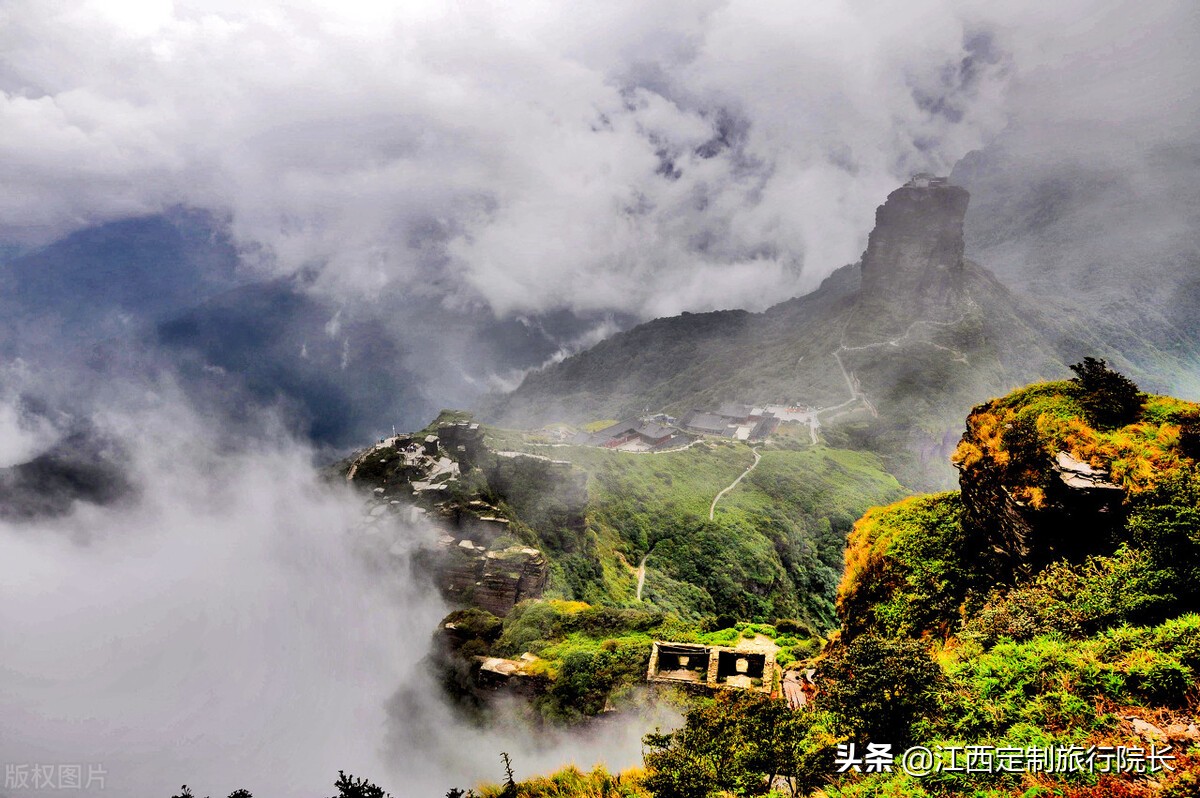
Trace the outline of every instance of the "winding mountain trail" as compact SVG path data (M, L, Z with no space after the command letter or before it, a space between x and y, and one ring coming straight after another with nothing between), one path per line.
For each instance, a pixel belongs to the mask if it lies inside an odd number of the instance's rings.
M719 492L715 497L710 507L709 521L714 520L715 508L720 499L727 493L737 486L747 475L751 473L761 460L761 456L757 450L757 446L751 450L755 458L754 463L750 466L728 486Z
M842 353L861 351L882 347L890 347L897 348L914 334L916 329L922 325L937 327L953 327L963 322L968 314L965 309L956 319L945 321L937 321L921 319L912 322L905 331L903 335L883 341L874 342L857 346L847 346L844 342L845 330L842 335L843 343L831 353L840 369L851 395L849 399L837 405L816 409L815 414L831 413L835 414L859 401L874 417L878 418L878 412L862 390L859 381L846 366L842 358ZM960 351L933 341L924 340L915 342L925 344L952 354L955 361L970 365L967 355ZM970 308L978 308L975 302L968 292L967 303Z
M715 520L715 508L722 497L737 486L740 482L754 470L762 458L756 446L751 449L754 456L754 462L729 485L720 491L714 498L710 506L709 521ZM636 598L638 602L642 601L646 572L646 561L653 548L652 546L641 559L636 569L637 583Z
M966 311L962 311L958 318L948 321L936 321L921 319L912 322L903 335L888 340L851 347L842 344L835 354L850 351L861 351L885 346L898 347L905 341L912 336L915 329L921 325L945 327L952 327L961 323L966 318ZM965 363L969 363L966 355L961 351L930 341L926 340L920 342L953 354L955 360Z

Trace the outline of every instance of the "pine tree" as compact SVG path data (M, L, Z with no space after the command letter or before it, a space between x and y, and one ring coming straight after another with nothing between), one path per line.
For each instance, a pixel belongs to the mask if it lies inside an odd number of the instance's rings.
M1087 356L1083 361L1069 367L1078 375L1071 380L1081 389L1080 400L1095 425L1102 429L1111 429L1124 426L1135 421L1141 409L1144 399L1137 385L1125 376L1109 368L1105 360Z

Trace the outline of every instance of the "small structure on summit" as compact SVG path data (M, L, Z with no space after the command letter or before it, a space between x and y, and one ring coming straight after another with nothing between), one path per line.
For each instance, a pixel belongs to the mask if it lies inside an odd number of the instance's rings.
M905 187L916 188L926 188L939 187L948 185L948 177L939 177L927 172L919 172L912 176Z

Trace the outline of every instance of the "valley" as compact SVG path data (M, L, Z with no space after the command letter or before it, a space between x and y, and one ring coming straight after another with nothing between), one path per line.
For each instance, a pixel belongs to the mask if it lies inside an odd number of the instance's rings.
M372 470L374 493L417 501L431 519L454 519L444 538L451 551L480 548L461 530L503 521L504 536L487 544L486 558L506 559L517 544L547 565L525 593L526 571L510 565L513 604L485 611L465 590L443 592L465 605L439 627L434 662L453 701L486 724L497 696L521 696L528 723L577 724L645 702L645 684L692 695L683 730L647 736L646 774L634 776L630 795L675 795L692 778L729 789L737 767L800 795L823 783L828 795L863 796L884 783L925 795L916 783L896 776L834 778L827 757L833 740L930 740L949 734L1003 746L1013 721L956 726L957 701L980 701L972 669L1010 655L1008 636L1042 632L980 632L989 623L1021 623L997 608L1052 578L1067 579L1064 607L1079 599L1070 590L1103 590L1080 574L1124 573L1130 545L1151 558L1163 555L1151 539L1124 531L1127 509L1095 503L1092 486L1137 493L1150 474L1128 458L1180 463L1158 448L1190 435L1200 413L1192 404L1143 394L1099 360L1075 364L1075 382L1042 382L979 406L979 400L1062 370L1067 351L1052 344L1066 329L962 256L966 191L943 182L899 188L881 208L862 264L834 274L818 292L759 314L723 313L656 320L528 376L520 388L485 407L483 419L524 420L523 431L450 414L405 440L385 441L364 456L387 464L390 448L468 427L476 443L437 450L442 463L432 475ZM1144 633L1171 642L1197 617L1181 571L1161 578L1182 591L1153 611L1106 608L1102 619L1069 629L1127 688L1114 687L1077 721L1038 715L1043 697L1004 699L1046 738L1102 743L1193 739L1183 681L1166 693L1139 692L1137 669L1086 636L1115 622L1168 624ZM703 757L690 725L716 722L712 711L740 720L708 728L728 751L748 744L773 765L765 774L731 760L720 773L685 775ZM892 687L899 703L862 714L872 704L856 668L909 668L918 683ZM1107 444L1091 410L1099 392L1127 390L1129 435ZM1162 660L1194 680L1200 664L1174 642L1148 643L1131 656ZM905 498L914 488L946 486L948 470L960 491ZM778 759L785 737L813 758ZM1174 719L1168 732L1147 719L1145 706ZM609 774L562 771L581 785ZM1122 719L1106 714L1106 700L1122 703ZM430 480L449 475L429 505ZM742 743L724 738L744 720ZM773 733L754 727L775 717ZM540 795L537 778L521 788ZM1127 488L1103 481L1111 471ZM626 413L627 422L596 421ZM363 482L353 465L346 478Z
M851 529L837 596L837 631L822 635L807 621L752 622L729 616L688 622L663 609L609 609L559 601L527 602L490 628L469 611L448 617L442 637L447 661L473 656L487 670L493 656L517 657L512 675L488 687L524 695L556 722L575 717L565 706L619 710L643 681L692 696L682 729L646 736L645 768L620 775L629 796L688 795L693 783L715 792L764 783L795 795L861 796L895 792L929 797L985 788L993 796L1027 795L1029 789L1056 789L1065 795L1186 795L1200 764L1195 692L1200 666L1195 563L1200 552L1195 520L1200 494L1200 405L1138 392L1134 384L1095 360L1075 365L1075 380L1034 384L974 407L953 460L960 475L959 491L914 496L868 510ZM1157 759L1153 767L1127 768L1094 764L1055 770L1026 762L1007 770L951 768L956 753L967 749L1110 756L1119 748ZM553 795L556 782L595 790L617 777L600 767L590 773L571 768L519 784L519 795ZM882 749L895 768L850 767L835 770L833 747L848 740ZM914 771L911 751L933 751L933 765ZM718 770L705 765L714 756L723 758Z
M1200 13L1185 0L950 3L453 3L8 0L0 17L0 587L0 798L71 792L98 798L1197 798L1200 787Z

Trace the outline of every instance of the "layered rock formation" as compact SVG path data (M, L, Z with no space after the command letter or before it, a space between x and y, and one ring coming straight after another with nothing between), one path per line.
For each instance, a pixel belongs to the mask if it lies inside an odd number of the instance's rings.
M492 451L485 443L482 427L459 414L445 414L430 430L388 438L344 462L341 472L350 483L370 488L376 507L368 512L368 520L375 524L392 515L420 517L441 531L436 547L419 558L421 567L431 574L445 599L459 606L480 608L502 618L520 601L541 597L549 581L549 559L531 544L548 531L559 536L583 530L587 498L586 475L570 464L535 455Z
M863 318L887 317L894 325L903 325L915 319L942 319L947 309L956 306L963 296L964 251L963 224L970 197L965 189L942 182L933 183L913 181L891 193L876 212L876 224L869 237L867 249L862 258L862 286L859 302Z
M1017 422L996 420L1003 412L988 404L974 408L954 462L959 469L964 529L981 540L996 572L1024 577L1036 572L1052 561L1063 558L1079 560L1091 554L1111 551L1125 520L1125 488L1111 481L1109 471L1081 461L1065 451L1023 453L1016 442L1006 442L1006 433L1012 432ZM1004 432L996 436L997 423Z
M516 545L494 550L466 539L456 541L452 536L445 536L440 543L441 553L434 564L440 588L447 599L458 605L478 607L502 618L520 601L542 597L549 575L548 562L536 548Z

